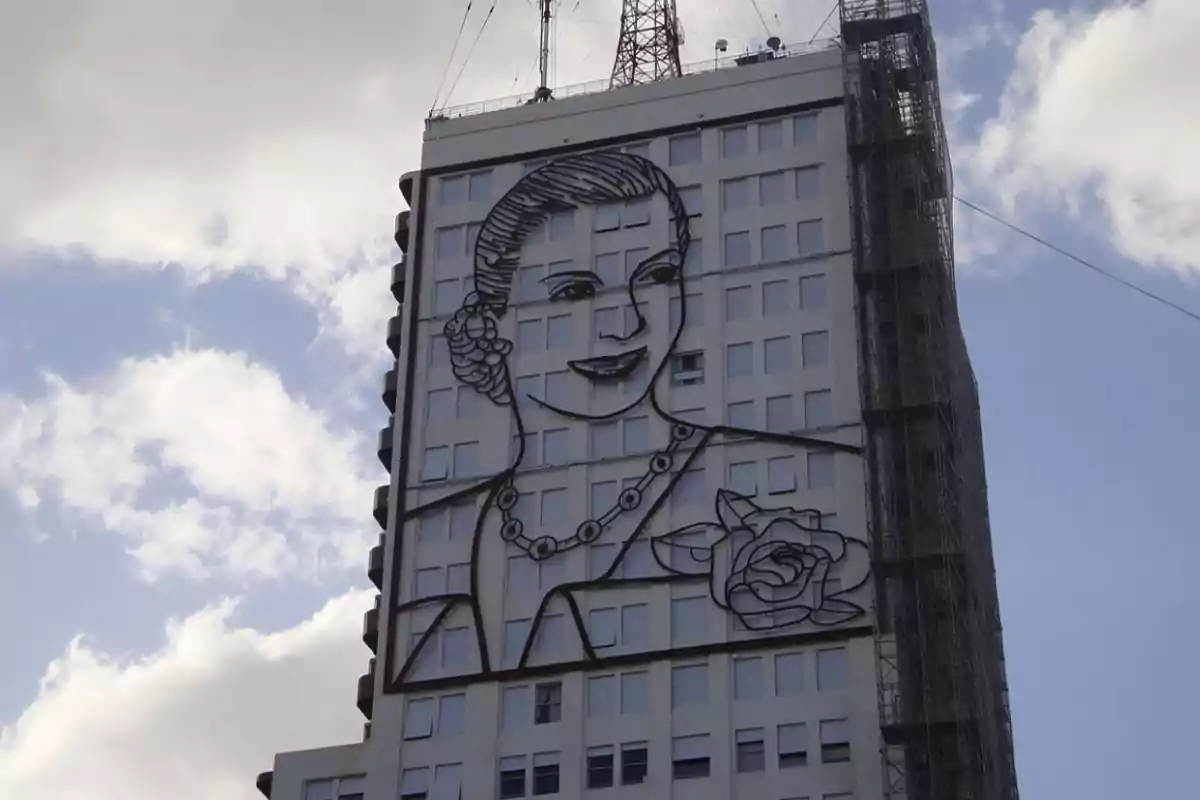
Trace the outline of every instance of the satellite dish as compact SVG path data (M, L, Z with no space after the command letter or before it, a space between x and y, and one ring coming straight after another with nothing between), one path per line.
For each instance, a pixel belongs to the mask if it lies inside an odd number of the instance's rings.
M770 50L774 51L778 51L781 47L782 43L780 38L776 36L772 36L767 39L767 45Z
M715 50L719 52L726 52L728 47L728 41L723 38L719 38L715 43Z

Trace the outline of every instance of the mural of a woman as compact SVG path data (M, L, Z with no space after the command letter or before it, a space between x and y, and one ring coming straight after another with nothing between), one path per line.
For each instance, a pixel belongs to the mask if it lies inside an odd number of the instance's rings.
M432 605L440 609L397 673L400 684L409 675L425 641L454 609L465 604L473 617L481 675L495 671L479 601L481 541L495 536L536 562L555 558L586 545L607 541L619 545L611 564L594 578L554 586L546 592L533 619L518 666L527 666L544 616L557 597L565 603L587 659L597 659L578 601L578 594L640 584L714 581L714 569L740 570L759 577L719 580L725 595L711 594L715 603L758 631L775 624L840 624L864 612L843 597L866 582L865 545L821 528L817 511L786 509L796 518L818 522L791 526L807 535L807 542L766 548L752 535L752 551L740 552L742 533L753 528L754 511L762 512L749 499L723 491L714 501L709 544L693 545L704 524L658 535L651 550L661 570L647 577L617 577L631 547L650 538L651 523L687 471L712 443L728 438L768 440L800 448L860 452L853 446L816 438L704 424L675 417L664 408L661 379L688 323L683 270L692 238L684 200L667 173L639 154L596 152L563 157L526 174L492 208L479 230L473 255L473 289L443 329L455 378L509 412L515 423L518 446L508 468L474 486L407 512L405 522L472 495L485 497L473 534L470 591L425 597L397 607L398 615ZM501 335L502 322L511 309L523 243L554 213L590 206L651 198L662 195L670 216L668 245L629 267L618 290L629 303L624 329L601 332L587 357L567 360L565 378L581 388L552 396L519 395L511 369L515 344ZM559 418L597 422L648 411L665 422L666 440L656 449L649 442L641 476L627 482L613 503L557 531L534 534L522 515L522 465L528 457L522 408L531 406ZM561 304L591 303L605 287L604 277L588 269L553 272L541 280L545 300ZM788 597L793 611L803 592L806 613L786 619L757 612L742 615L741 591L752 593L756 607L773 596ZM819 585L838 569L839 590L826 596ZM812 541L813 533L839 538L841 547L822 547ZM662 556L675 547L686 547L693 563ZM634 392L602 390L625 381L642 388ZM667 307L670 300L678 310L667 318L650 311ZM563 398L589 398L584 408L569 407Z

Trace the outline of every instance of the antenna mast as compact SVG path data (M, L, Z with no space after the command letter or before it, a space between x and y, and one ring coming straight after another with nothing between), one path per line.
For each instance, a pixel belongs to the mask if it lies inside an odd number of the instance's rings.
M679 49L683 36L676 12L676 0L624 0L621 21L621 30L610 85L613 88L635 84L654 82L680 76L682 72Z
M540 84L535 93L532 102L544 102L553 98L549 83L550 55L552 30L551 25L552 6L555 0L540 0L540 11L541 17L539 63L540 77Z

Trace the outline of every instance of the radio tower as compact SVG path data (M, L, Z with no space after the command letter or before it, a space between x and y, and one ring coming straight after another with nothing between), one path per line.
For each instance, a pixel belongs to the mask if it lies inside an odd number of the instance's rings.
M621 21L621 28L610 86L615 87L654 82L681 76L680 47L683 38L676 12L676 0L624 0Z

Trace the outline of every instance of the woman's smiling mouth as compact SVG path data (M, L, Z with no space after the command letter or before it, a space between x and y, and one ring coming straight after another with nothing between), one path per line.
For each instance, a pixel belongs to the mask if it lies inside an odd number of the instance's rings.
M602 356L570 361L568 363L569 368L591 381L598 382L607 382L618 381L628 376L645 360L647 353L647 346L613 355Z

